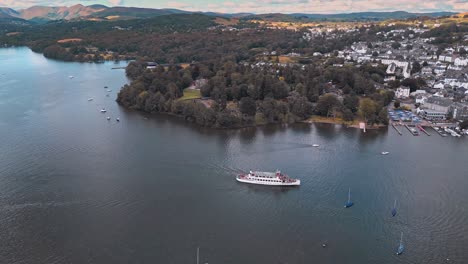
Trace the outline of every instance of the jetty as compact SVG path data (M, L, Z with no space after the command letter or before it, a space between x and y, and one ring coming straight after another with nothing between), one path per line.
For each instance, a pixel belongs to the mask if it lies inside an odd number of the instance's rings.
M392 127L397 131L399 135L402 135L402 132L396 127L394 123L392 123Z
M439 135L443 137L447 137L448 135L442 128L438 127L432 127Z
M419 134L417 130L411 127L406 124L404 126L408 129L413 136L419 136Z
M113 70L118 69L126 69L126 67L112 67L111 69Z
M418 128L420 128L418 129L427 135L427 136L431 136L431 134L426 131L422 126L418 124L417 127Z

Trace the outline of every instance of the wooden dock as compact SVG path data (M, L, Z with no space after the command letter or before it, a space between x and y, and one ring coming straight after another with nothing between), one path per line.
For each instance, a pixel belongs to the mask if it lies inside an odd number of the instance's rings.
M437 130L433 127L432 127L439 135L443 137L447 137L449 135L444 131L441 129L443 128L440 128Z
M417 126L420 130L421 131L427 135L427 136L431 136L431 134L426 131L422 126L418 124Z
M404 125L413 136L419 136L419 133L414 128L410 128L407 124Z
M394 123L392 123L392 127L400 134L398 135L402 135L402 132L396 127Z

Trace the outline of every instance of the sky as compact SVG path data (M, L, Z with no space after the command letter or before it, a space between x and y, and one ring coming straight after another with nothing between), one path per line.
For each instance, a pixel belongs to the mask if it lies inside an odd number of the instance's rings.
M109 6L126 6L156 8L174 8L192 11L211 11L227 13L247 12L254 13L338 13L370 11L393 11L400 10L412 12L426 12L443 11L464 12L468 12L468 0L229 0L225 1L219 0L80 0L0 0L0 6L17 9L26 8L34 5L57 6L70 6L76 4L90 5L95 4L103 4Z

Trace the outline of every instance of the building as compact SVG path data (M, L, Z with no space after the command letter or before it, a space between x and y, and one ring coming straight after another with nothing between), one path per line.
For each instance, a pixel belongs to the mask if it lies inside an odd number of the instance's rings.
M428 96L421 94L420 94L416 96L415 103L423 105L426 101L428 97Z
M428 67L423 67L421 70L421 74L424 75L432 75L433 73L433 72L432 68Z
M410 95L410 88L402 86L398 88L395 93L395 97L398 98L408 98Z
M444 113L447 114L449 113L450 107L451 106L453 102L449 99L440 97L433 96L428 98L427 99L424 104L424 108L426 109Z
M453 119L458 120L468 120L468 104L466 103L453 103L451 106L451 114Z
M459 57L454 60L454 65L457 66L468 66L468 59Z
M447 118L447 113L431 110L424 110L420 111L420 114L424 119L434 121L439 121L446 120Z

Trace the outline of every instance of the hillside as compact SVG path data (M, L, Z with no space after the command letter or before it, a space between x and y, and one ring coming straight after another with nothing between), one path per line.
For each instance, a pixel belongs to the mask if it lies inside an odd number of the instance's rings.
M332 14L309 14L305 13L283 14L278 13L270 14L263 14L246 16L242 19L255 20L276 21L289 22L312 21L379 21L393 19L404 19L423 16L428 17L433 17L448 16L453 15L456 13L448 12L420 13L411 13L403 11L397 11L393 12L360 12L354 13Z
M174 9L154 9L146 8L124 7L110 7L112 8L107 8L89 15L90 17L101 18L106 18L110 17L119 18L127 18L125 19L134 18L147 18L164 15L176 14L191 13L185 11Z
M29 20L37 18L52 20L59 20L63 19L68 20L83 17L85 17L105 9L105 7L101 6L84 6L79 4L69 7L61 6L57 7L39 6L35 6L25 9L19 10L17 16L24 19Z
M244 20L259 20L277 22L302 22L325 21L340 21L349 22L353 21L357 22L364 21L380 21L392 19L404 19L416 17L435 17L455 15L457 13L446 12L424 13L411 13L402 11L388 12L365 12L334 14L313 14L303 13L285 14L281 13L263 14L237 13L197 12L186 11L177 9L159 9L117 6L118 7L109 7L99 4L87 6L78 4L69 7L63 6L35 6L17 11L10 8L0 8L0 18L8 19L13 17L28 20L32 22L44 23L53 20L71 20L75 19L92 20L100 21L105 20L123 20L155 17L164 15L198 13L213 17L240 18Z

